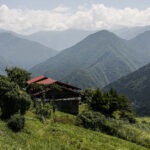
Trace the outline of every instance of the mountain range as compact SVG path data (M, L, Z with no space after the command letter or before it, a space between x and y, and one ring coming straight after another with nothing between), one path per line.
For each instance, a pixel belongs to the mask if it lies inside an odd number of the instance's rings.
M11 62L12 65L15 66L21 67L27 69L28 69L35 65L40 63L45 60L57 54L58 53L57 51L42 45L36 42L35 42L20 38L11 33L7 32L0 32L0 56L2 56L6 61Z
M148 100L150 95L148 90L150 83L149 77L150 71L150 64L148 64L150 61L150 31L142 32L149 27L146 27L142 30L140 29L142 33L131 39L127 40L121 38L115 34L106 30L104 30L91 34L76 44L70 47L63 50L59 53L57 51L42 45L40 43L28 40L13 32L0 31L0 74L5 74L5 70L6 66L15 66L22 67L26 69L32 68L29 71L33 73L33 76L42 75L48 76L48 77L78 86L83 89L88 88L95 88L99 87L101 88L108 89L112 87L116 89L120 93L126 94L130 97L133 106L137 113L141 115L150 115L149 107L150 103ZM143 67L140 69L138 68Z
M134 38L140 34L146 31L149 31L150 30L150 26L138 26L136 27L124 27L120 29L112 30L112 32L116 34L118 36L124 39L129 40Z
M98 31L89 31L83 30L71 29L67 29L69 30L59 31L42 31L30 34L31 35L24 35L15 34L19 37L30 40L41 43L42 44L46 46L60 51L70 47L76 44L85 38L89 35ZM150 26L142 26L138 27L139 26L135 27L122 27L121 29L111 30L110 31L114 33L118 36L124 39L128 39L127 40L131 39L144 32L150 30Z
M130 74L106 86L103 90L107 90L111 88L113 88L117 90L120 94L124 94L128 95L134 108L138 115L150 115L150 91L149 93L150 85L150 64L147 65Z
M50 48L44 46L36 42L20 38L18 34L12 32L0 31L0 54L7 63L5 66L8 65L8 62L14 66L18 66L27 69L31 68L30 70L34 76L43 74L44 75L55 79L64 81L83 88L88 88L103 87L112 82L132 72L146 64L150 62L150 45L149 41L150 35L150 31L147 31L141 34L130 40L125 40L120 38L113 33L105 30L91 34L73 46L64 50L60 53ZM72 33L69 30L68 33ZM86 33L89 34L89 32Z
M70 30L60 31L42 31L38 32L28 35L24 36L20 35L19 36L29 40L38 42L46 46L60 51L61 50L65 49L74 45L82 40L90 34L94 32L95 31L86 31L82 30L68 29Z
M125 40L120 38L114 34L108 31L104 30L90 35L86 38L80 42L73 46L69 48L64 50L54 57L49 59L42 63L30 69L34 76L42 74L49 77L59 80L65 81L82 88L88 88L103 87L112 82L132 72L150 62L150 41L149 43L150 35L150 31L147 31L130 40Z
M137 69L140 62L136 59L134 50L128 46L128 42L118 37L114 34L105 30L92 34L74 46L70 48L64 50L54 57L49 59L46 61L34 67L30 70L34 75L38 75L42 74L55 79L60 80L66 81L74 85L79 86L82 88L88 87L88 88L100 86L102 87L108 84L113 81L118 79L124 75L126 75L131 72Z

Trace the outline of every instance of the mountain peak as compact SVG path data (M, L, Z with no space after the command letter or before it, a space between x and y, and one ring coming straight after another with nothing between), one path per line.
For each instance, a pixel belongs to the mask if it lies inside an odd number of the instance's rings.
M90 38L97 39L107 39L105 40L113 39L121 39L113 33L107 30L102 30L100 31L99 31L88 36L87 38L88 38L92 39Z

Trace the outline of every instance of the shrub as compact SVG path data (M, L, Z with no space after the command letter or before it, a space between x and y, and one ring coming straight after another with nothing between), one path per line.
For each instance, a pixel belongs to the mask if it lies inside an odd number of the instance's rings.
M108 118L107 118L102 114L98 112L90 111L85 111L83 112L77 116L77 120L76 121L77 125L82 126L86 128L94 130L101 131L108 134L112 135L116 135L117 133L118 126L120 126L121 120L116 123L116 121L114 125L112 124L115 120L116 119Z
M123 119L128 120L133 123L135 122L135 114L133 112L129 103L129 98L123 95L118 95L118 94L115 90L111 89L107 92L101 92L100 89L98 89L94 91L96 92L90 92L94 94L93 95L89 94L90 96L88 103L89 106L91 110L99 112L103 114L108 117L112 117L116 119Z
M110 135L112 135L129 141L134 142L136 143L144 146L150 148L150 141L149 136L147 137L143 135L145 135L145 131L143 132L138 128L137 127L138 124L131 124L127 121L123 120L118 120L111 118L107 118L102 114L98 112L90 111L85 111L83 112L77 116L76 124L83 127L94 130L101 131ZM117 114L118 117L118 112L116 112ZM146 127L149 127L147 124Z
M8 81L10 80L6 78L6 79L0 77L0 100L1 114L1 118L6 119L8 119L13 115L18 112L21 112L19 113L23 114L29 109L31 100L30 96L25 92L19 88L19 87L16 83Z
M7 124L9 128L13 130L15 132L21 131L24 127L25 123L25 119L23 115L22 117L20 114L16 114L14 115L9 119Z
M37 104L36 107L36 114L42 116L47 117L45 118L50 118L51 116L51 105L47 103L46 104L40 103L41 104Z

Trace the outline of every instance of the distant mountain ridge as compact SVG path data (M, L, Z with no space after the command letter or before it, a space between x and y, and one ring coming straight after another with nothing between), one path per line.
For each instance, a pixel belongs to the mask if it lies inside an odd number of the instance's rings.
M22 36L22 37L26 39L38 42L46 46L57 50L61 50L65 49L74 45L82 40L90 34L94 32L95 31L86 31L82 30L68 29L70 30L60 31L41 31L36 33L30 34L32 35Z
M54 50L44 46L36 42L34 42L24 39L20 38L16 36L12 33L6 32L1 32L0 35L0 56L1 56L5 59L13 63L13 65L25 68L26 69L28 69L37 64L40 63L45 60L57 54L58 52Z
M98 32L91 35L86 38L72 47L64 50L60 53L54 57L49 59L46 61L30 69L31 72L35 75L43 74L47 76L58 80L62 80L83 88L90 88L99 86L103 87L113 81L118 79L123 76L126 75L135 70L140 66L136 65L140 63L135 56L134 50L128 46L128 42L118 37L114 34L105 30Z
M150 115L150 91L149 93L150 85L150 62L149 64L128 75L106 86L103 90L107 90L111 88L112 88L116 89L119 93L128 95L130 99L132 104L138 115Z
M129 40L134 38L140 34L141 34L145 32L150 30L150 26L139 26L135 27L125 27L120 29L114 30L111 31L116 34L118 36L124 39Z

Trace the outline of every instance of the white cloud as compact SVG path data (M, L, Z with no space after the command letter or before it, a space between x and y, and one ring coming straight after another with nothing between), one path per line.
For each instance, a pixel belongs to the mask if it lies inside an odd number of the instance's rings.
M130 27L137 26L141 26L150 25L150 8L148 8L144 10L133 9L129 8L121 9L116 9L111 7L107 7L102 4L94 4L89 7L88 9L85 4L85 6L81 6L74 12L71 11L71 9L66 7L60 6L54 9L49 11L47 10L33 10L25 9L27 10L15 9L11 9L6 6L7 5L2 5L0 8L0 28L2 29L11 30L20 33L28 33L35 32L41 30L63 30L71 28L81 29L88 30L109 29L113 29L122 26L126 26Z
M66 7L65 7L61 5L56 8L52 10L55 12L62 13L66 13L67 12L71 9Z

